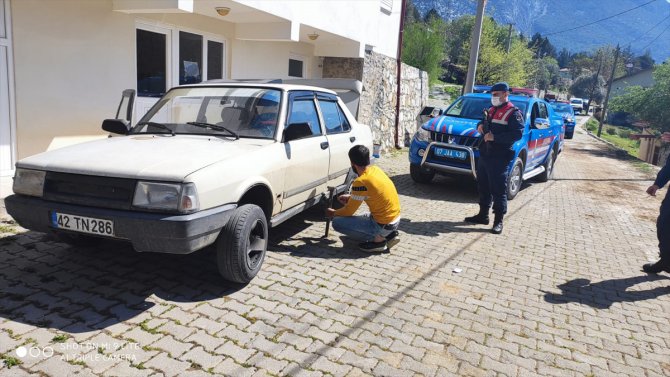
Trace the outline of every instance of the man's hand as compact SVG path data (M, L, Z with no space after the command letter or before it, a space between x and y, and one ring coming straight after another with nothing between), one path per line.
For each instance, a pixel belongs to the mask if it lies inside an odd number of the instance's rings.
M490 142L494 141L494 135L490 132L489 132L484 135L484 141L486 142Z
M346 194L342 194L344 195L341 195L337 198L339 202L343 205L346 205L348 202L351 196L352 195Z
M481 134L484 134L483 127L483 126L482 122L480 122L477 127L477 131Z
M325 217L328 218L333 218L335 214L335 209L331 208L327 208L325 211Z
M656 196L656 193L659 188L656 184L649 186L646 191L647 193L648 194L652 196Z

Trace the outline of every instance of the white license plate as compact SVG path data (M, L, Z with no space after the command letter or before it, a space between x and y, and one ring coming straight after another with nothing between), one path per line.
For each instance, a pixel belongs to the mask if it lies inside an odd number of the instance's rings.
M114 230L113 221L109 220L86 217L76 215L53 212L51 214L51 220L52 226L56 228L92 234L107 236L114 236Z
M465 160L467 157L467 153L468 152L459 150L451 149L439 148L435 148L434 152L436 156L443 157L454 158L462 160Z

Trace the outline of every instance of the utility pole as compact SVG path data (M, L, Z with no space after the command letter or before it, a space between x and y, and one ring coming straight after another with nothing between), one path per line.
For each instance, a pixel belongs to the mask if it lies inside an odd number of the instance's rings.
M586 115L588 115L588 112L591 106L592 99L594 94L595 88L597 86L598 82L599 75L602 67L603 62L603 58L601 54L600 56L598 69L597 71L594 82L591 89L589 96L589 100L586 107Z
M618 43L615 53L615 58L610 77L608 81L607 90L605 100L601 117L599 124L597 135L599 137L601 136L602 128L604 121L606 118L608 103L609 98L614 75L616 70L620 49Z
M477 12L472 34L471 39L470 57L464 90L464 94L472 92L474 84L479 50L481 35L484 11L487 1L488 0L478 0Z
M510 54L509 53L511 48L511 43L512 31L513 23L509 23L508 38L507 42L507 46L506 53Z

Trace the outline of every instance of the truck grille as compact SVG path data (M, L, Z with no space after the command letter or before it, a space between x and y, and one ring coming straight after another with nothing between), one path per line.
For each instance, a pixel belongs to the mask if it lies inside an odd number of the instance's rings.
M47 200L65 203L104 208L119 209L130 209L136 185L136 180L132 179L116 178L52 172L47 172L45 180L43 199Z
M474 137L455 135L435 132L431 132L431 140L448 144L453 144L462 146L466 146L470 147L474 149L478 148L482 140L480 137Z

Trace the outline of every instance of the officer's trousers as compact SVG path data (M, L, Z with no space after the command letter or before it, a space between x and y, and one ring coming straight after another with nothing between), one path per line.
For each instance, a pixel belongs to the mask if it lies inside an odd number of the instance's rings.
M660 213L657 219L657 235L659 242L659 252L661 260L670 265L670 190L662 202L660 209Z
M503 215L507 213L507 195L508 167L511 161L505 158L493 157L486 156L479 159L477 169L477 174L480 209L488 211L493 202L493 212L498 215Z

